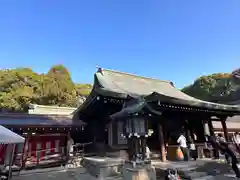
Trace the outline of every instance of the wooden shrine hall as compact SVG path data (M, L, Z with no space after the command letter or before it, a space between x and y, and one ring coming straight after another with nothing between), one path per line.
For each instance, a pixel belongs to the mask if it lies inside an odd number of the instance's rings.
M89 132L89 137L94 142L95 146L99 146L113 150L117 150L127 148L127 141L124 137L124 122L120 120L113 120L115 116L129 117L133 115L144 118L144 122L148 129L152 129L153 134L148 136L146 142L151 151L155 151L160 152L162 160L166 161L165 146L171 147L177 146L177 138L183 130L187 134L188 139L196 135L195 143L201 143L205 142L205 123L209 126L210 135L214 135L214 133L212 121L221 121L226 140L228 140L226 122L226 118L240 114L240 106L232 105L227 105L208 102L197 99L186 94L175 88L172 82L165 81L143 77L125 73L109 70L99 68L94 75L94 83L92 91L84 103L74 112L77 119L81 119L87 123L85 130ZM125 107L126 102L132 102L130 109Z

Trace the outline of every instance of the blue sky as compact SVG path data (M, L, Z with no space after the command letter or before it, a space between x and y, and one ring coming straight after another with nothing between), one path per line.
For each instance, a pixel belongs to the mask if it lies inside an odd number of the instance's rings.
M44 0L9 0L0 2L0 68L29 67L38 72L47 72L52 65L62 63L69 69L75 82L92 82L96 66L128 72L150 77L173 81L179 88L192 82L197 76L218 72L229 72L240 66L240 0L234 0L159 0Z

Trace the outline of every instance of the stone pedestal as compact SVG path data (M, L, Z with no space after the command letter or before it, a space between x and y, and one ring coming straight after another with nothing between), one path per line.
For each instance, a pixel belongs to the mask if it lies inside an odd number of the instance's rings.
M86 167L87 172L91 174L91 175L100 179L105 179L108 177L121 175L122 167L124 163L124 160L115 158L91 157L87 157L89 158L83 158L83 160L82 164L85 169Z
M126 162L126 163L123 168L123 180L156 180L156 175L155 168L150 164L152 163L138 163L140 164L133 162Z

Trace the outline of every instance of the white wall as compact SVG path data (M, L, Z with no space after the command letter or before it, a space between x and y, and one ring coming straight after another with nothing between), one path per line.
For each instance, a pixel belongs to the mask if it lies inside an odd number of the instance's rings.
M33 107L33 109L29 109L28 112L30 114L46 114L63 115L68 115L72 113L76 110L76 108L64 107L50 106L36 105L32 105Z

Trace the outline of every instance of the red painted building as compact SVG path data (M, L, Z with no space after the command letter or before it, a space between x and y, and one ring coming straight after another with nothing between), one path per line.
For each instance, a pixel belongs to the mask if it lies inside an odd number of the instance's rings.
M66 160L66 152L67 142L69 138L71 133L76 133L77 131L80 137L84 130L84 123L80 121L74 121L71 116L61 115L46 115L24 114L13 114L7 113L5 114L0 114L0 124L6 127L22 136L26 138L25 142L24 147L20 145L18 147L17 153L15 157L15 162L20 163L26 167L30 167L38 165L43 165L60 162ZM5 158L3 156L7 150L7 146L0 145L0 162L4 162ZM23 156L21 155L23 152Z

